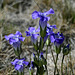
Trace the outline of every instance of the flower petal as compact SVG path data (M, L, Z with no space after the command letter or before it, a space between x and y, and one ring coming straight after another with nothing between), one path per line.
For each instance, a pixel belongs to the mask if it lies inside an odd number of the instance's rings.
M22 36L22 33L18 31L16 31L16 34L20 36Z
M15 59L12 63L11 61L12 65L15 65L19 60L20 59Z
M14 34L9 34L11 35L5 36L5 39L8 40L14 36Z
M23 61L23 64L28 65L29 63L30 62Z
M21 41L24 41L25 39L25 37L19 37L20 42Z
M28 30L31 30L29 31L34 30L36 29L33 27L29 27Z
M52 34L50 37L51 42L52 44L55 40L54 36Z
M15 64L15 69L18 70L20 70L23 66L17 64L16 66Z
M32 34L31 39L31 40L35 45L37 41L37 37L40 35L38 34Z
M39 24L43 30L44 30L44 29L47 25L47 21L43 21L39 20Z
M56 25L52 25L53 28L57 29Z
M38 11L34 11L32 14L32 19L37 19L39 16L39 12Z
M48 11L44 13L47 15L52 14L54 14L54 10L52 8Z
M30 32L26 31L25 30L26 36L30 36L31 35Z

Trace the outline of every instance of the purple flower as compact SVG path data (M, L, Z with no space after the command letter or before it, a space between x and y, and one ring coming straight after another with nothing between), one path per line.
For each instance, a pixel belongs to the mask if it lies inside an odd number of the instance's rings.
M40 27L44 30L47 25L47 21L49 21L50 17L47 17L47 15L52 14L54 14L54 10L52 8L48 11L43 13L36 11L35 10L32 14L32 19L35 19L40 18L39 23Z
M50 14L54 14L54 10L52 8L48 11L43 13L36 11L35 10L32 14L32 19L35 19L40 18L41 21L49 21L50 17L45 17Z
M63 54L65 55L69 54L70 50L71 52L70 44L68 44L68 45L63 47Z
M35 34L40 31L40 28L37 29L37 30L33 27L29 27L28 30L30 31L25 31L27 37L28 36L32 36L32 34Z
M24 41L25 38L23 37L22 36L21 32L17 31L16 30L16 34L11 34L7 36L5 36L5 38L8 42L9 39L9 43L12 45L13 45L14 48L20 47L21 42L19 41Z
M50 37L51 42L53 43L58 47L63 43L64 39L64 37L62 33L60 35L59 31L58 33L54 34L56 33L51 34Z
M30 63L23 60L26 60L24 58L22 59L16 59L12 62L11 62L13 66L14 64L15 69L21 72L23 71L24 65L24 64L27 65Z
M47 25L47 21L43 21L39 20L39 24L42 29L44 30Z
M70 49L70 44L66 45L68 46L64 46L64 49L69 51Z
M45 43L49 35L53 34L54 32L53 33L53 28L57 29L56 25L51 25L47 24L46 35L44 38L44 41Z
M47 34L44 38L44 43L45 43L48 37L48 36Z
M41 52L39 57L40 59L40 60L44 58L43 56L43 52Z
M29 70L34 69L34 62L32 60L30 64Z
M30 31L25 31L26 35L27 36L31 36L31 40L35 45L37 41L37 37L40 35L36 33L40 31L39 27L36 31L34 27L29 27L28 30Z
M43 57L43 52L41 52L40 55L40 57Z
M66 47L68 50L70 46L70 45L69 43Z
M38 38L39 34L33 34L32 33L31 40L36 46L37 40L37 36Z
M57 29L56 25L51 25L47 24L47 30L46 31L47 35L49 35L53 33L53 28Z

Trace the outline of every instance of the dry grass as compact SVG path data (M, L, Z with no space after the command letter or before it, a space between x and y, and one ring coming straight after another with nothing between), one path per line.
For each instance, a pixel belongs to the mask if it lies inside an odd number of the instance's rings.
M51 16L50 14L51 18L54 18L48 22L51 24L52 26L52 24L56 24L58 29L59 30L57 30L54 32L60 31L64 33L65 34L70 34L75 33L75 24L71 24L69 23L73 23L75 22L70 22L67 24L67 21L65 22L66 16L65 18L65 14L67 17L68 15L64 10L62 12L61 9L63 7L61 3L61 0L57 0L59 1L55 0L51 1L53 0L44 0L38 1L40 0L35 0L37 4L33 7L35 8L33 10L32 8L33 12L36 8L37 11L41 10L39 8L40 7L43 11L44 7L46 10L49 10L51 6L52 7L54 8L54 7L58 10L56 11L55 12L56 15L52 16L54 15ZM16 31L17 30L19 30L18 27L19 26L12 24L14 23L7 22L6 14L4 13L8 12L7 8L5 7L3 11L0 11L0 21L1 19L0 24L0 34L3 34L3 39L5 35L8 35L12 33L14 34ZM66 66L64 63L64 73L66 73L66 69L69 74L67 75L70 75L70 70L69 69L73 68L73 72L75 72L74 65L75 67L75 57L70 58L70 57L69 55L66 59L65 57ZM14 75L12 74L14 70L14 67L11 66L13 65L9 65L6 69L0 72L0 75ZM23 41L23 46L27 45L31 45L30 41L31 41L30 37L27 37L24 35L26 34L22 31L24 30L20 30L23 34L24 37L26 37L25 39L24 43ZM40 6L38 8L37 3L38 4ZM0 43L2 41L0 37ZM72 16L73 16L73 14L69 14ZM5 59L5 56L2 57ZM53 3L54 1L54 5L52 5ZM3 32L2 29L1 28L3 28ZM74 55L73 53L72 56ZM32 13L31 11L30 13ZM67 25L63 25L65 24ZM1 47L1 43L0 45ZM67 61L68 59L68 63Z

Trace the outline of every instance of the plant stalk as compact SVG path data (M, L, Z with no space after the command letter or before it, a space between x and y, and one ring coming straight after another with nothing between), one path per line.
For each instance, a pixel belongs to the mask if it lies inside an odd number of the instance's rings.
M57 65L58 55L60 54L57 54L56 59L54 71L54 75L56 74Z
M63 75L63 66L64 56L63 54L61 65L61 75Z

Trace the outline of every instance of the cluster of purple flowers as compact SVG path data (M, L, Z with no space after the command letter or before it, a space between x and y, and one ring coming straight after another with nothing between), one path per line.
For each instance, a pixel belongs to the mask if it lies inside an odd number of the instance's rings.
M23 59L16 59L12 62L11 63L13 66L14 64L15 69L19 71L20 72L22 72L24 68L24 65L29 66L29 70L34 69L34 62L32 60L31 63L30 63L26 61L25 61L24 57Z
M24 68L24 64L27 65L30 63L28 62L26 62L24 58L22 59L16 59L12 62L11 62L13 66L14 64L15 68L15 69L21 72L22 72Z
M47 15L52 14L54 14L54 10L52 8L48 11L43 13L36 11L35 10L32 14L32 19L35 19L40 18L39 22L39 26L38 29L36 29L33 27L29 27L27 32L26 30L25 32L27 37L30 36L31 36L31 41L35 46L39 44L37 44L38 40L38 36L40 36L40 39L45 39L43 41L45 42L43 42L44 44L49 36L49 41L51 41L51 43L55 43L54 44L58 49L63 42L64 41L64 37L63 34L58 32L59 33L54 33L53 30L54 29L52 28L57 29L56 25L50 25L46 22L49 21L50 17L47 17ZM7 36L4 37L6 38L4 39L9 40L10 45L14 45L12 46L16 49L20 47L21 45L21 41L24 41L25 39L25 37L22 37L22 36L21 32L17 31L16 32L15 34L11 34ZM29 66L28 65L30 66L29 69L32 70L30 69L34 68L34 61L31 61L31 63L25 61L25 59L16 59L12 62L11 62L13 66L14 64L15 68L15 69L22 72L24 68L24 64L25 65ZM38 60L40 61L41 59L42 66L44 65L42 64L47 65L43 63L45 63L46 62L44 57L43 54L42 50L40 49L42 49L41 46L45 46L43 45L38 46L41 48L37 48L37 50L40 50L36 52L40 52L36 54L39 56L39 59L37 58L36 57L34 53L33 55L37 62L38 62ZM65 48L66 51L66 47L68 50L69 46L68 44ZM42 41L39 42L42 44ZM39 65L38 63L37 65ZM65 51L64 52L65 54Z
M47 21L49 21L50 17L47 17L47 15L52 14L54 14L54 10L52 8L48 11L43 13L36 11L35 10L32 14L32 19L35 19L40 18L39 23L40 27L42 27L43 31L44 29L47 25Z
M39 36L38 32L40 31L41 32L40 28L41 29L42 27L42 30L44 30L46 26L46 35L44 37L46 42L47 37L50 36L50 39L52 43L53 41L55 45L59 45L63 43L64 39L64 38L63 34L59 34L59 31L58 33L54 33L53 30L53 28L57 29L56 25L51 25L47 24L47 21L49 21L50 17L47 17L47 15L52 14L54 14L54 10L52 8L48 11L43 13L36 11L35 10L32 14L32 19L35 19L40 18L39 23L39 25L40 27L39 26L37 30L33 27L29 27L28 30L30 31L25 31L26 35L27 36L31 36L31 40L35 45L38 39L36 38ZM16 30L16 34L10 34L9 36L5 36L6 40L9 40L9 42L12 46L13 44L13 47L19 47L21 43L22 40L23 42L25 38L23 37L22 36L21 32L17 31Z
M38 39L36 38L40 35L36 33L40 31L39 27L37 30L33 27L29 27L28 30L30 31L25 31L26 35L27 36L31 36L31 39L32 43L36 44L36 43Z
M56 45L57 46L58 46L63 43L64 39L64 38L63 34L59 34L59 31L58 33L54 33L53 30L53 28L57 29L56 25L51 25L47 24L47 21L49 21L50 17L47 17L47 15L52 14L54 14L54 10L52 8L48 11L43 13L36 11L35 10L32 14L32 19L35 19L40 18L39 23L40 29L41 27L43 31L44 30L46 26L46 35L44 37L44 41L46 41L48 36L50 36L50 41ZM41 30L40 32L42 32Z
M15 49L18 47L19 48L22 40L23 42L25 39L25 37L22 37L22 36L21 32L17 31L16 30L16 34L11 34L7 36L5 36L5 38L8 42L9 39L9 44L10 42L11 46L12 44Z
M64 39L64 37L62 33L60 35L59 31L58 33L54 34L56 33L51 34L50 39L53 44L54 42L54 46L55 45L58 47L63 43Z

